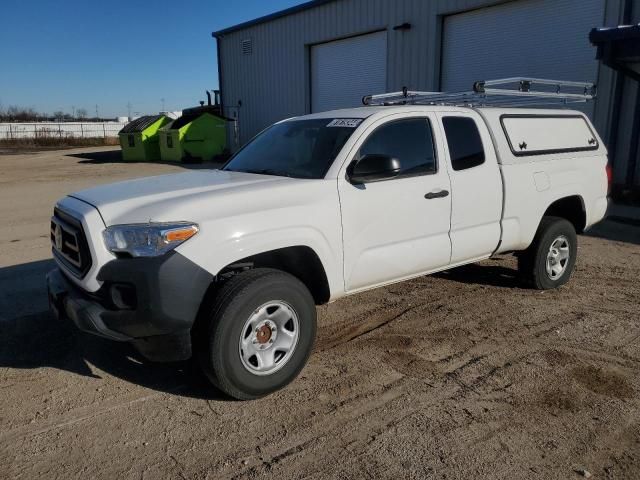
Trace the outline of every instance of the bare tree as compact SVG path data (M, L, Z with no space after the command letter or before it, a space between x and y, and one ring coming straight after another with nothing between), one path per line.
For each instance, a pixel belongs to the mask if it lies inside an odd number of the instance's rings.
M4 120L16 122L16 121L21 122L34 121L38 119L39 117L38 113L32 108L27 108L15 106L10 106L7 110L2 117Z
M55 111L53 114L54 117L56 121L62 121L65 117L65 113L62 111Z
M41 114L31 107L22 107L14 105L8 106L6 109L0 104L0 121L21 122L31 122L40 120L44 117L46 119L46 115Z
M9 121L16 121L18 116L20 112L20 109L16 106L9 106L7 110L7 116Z
M34 109L30 107L25 110L24 110L23 114L26 121L35 121L39 120L40 114Z
M88 114L87 110L84 108L79 108L76 115L78 119L83 120L84 120L87 118Z

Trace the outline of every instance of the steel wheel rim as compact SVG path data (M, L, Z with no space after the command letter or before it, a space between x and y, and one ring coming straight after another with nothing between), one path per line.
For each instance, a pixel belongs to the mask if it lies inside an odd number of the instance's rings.
M257 308L246 321L240 334L239 345L239 355L245 369L255 375L271 375L286 365L292 356L298 343L300 323L296 311L286 302L278 300L268 302Z
M571 254L569 241L566 236L562 235L554 240L551 244L547 255L546 264L546 271L547 275L551 280L555 281L561 278L564 274L567 268Z

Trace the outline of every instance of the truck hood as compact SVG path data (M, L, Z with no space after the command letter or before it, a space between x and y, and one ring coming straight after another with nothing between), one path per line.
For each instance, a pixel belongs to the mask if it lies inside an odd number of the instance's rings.
M190 172L143 178L105 185L77 192L70 196L92 205L98 209L107 227L116 224L173 221L198 221L204 210L229 208L231 202L237 202L239 197L248 208L257 208L264 197L265 190L277 190L288 185L307 181L282 177L216 170L199 170ZM270 199L274 196L266 194Z

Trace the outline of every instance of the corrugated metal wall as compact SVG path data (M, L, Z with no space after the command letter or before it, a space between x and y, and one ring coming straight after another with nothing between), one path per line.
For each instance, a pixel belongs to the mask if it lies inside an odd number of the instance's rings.
M640 196L640 151L638 133L640 126L638 116L640 112L640 87L638 82L626 77L621 84L622 89L617 122L617 133L608 139L611 144L611 148L615 157L614 162L614 183L625 189L635 186L636 194ZM635 24L640 23L640 1L632 0L631 21L628 23ZM635 155L635 159L631 158Z
M281 119L310 112L309 54L311 45L383 29L388 30L387 81L388 90L398 90L405 86L422 90L436 90L440 88L440 69L443 18L448 15L513 1L538 1L552 4L555 0L338 0L226 34L219 41L222 98L228 115L238 115L241 144L270 124ZM615 83L615 74L605 67L600 67L598 76L599 98L595 108L594 122L604 138L608 139L614 107L612 100ZM621 23L624 0L583 0L601 5L603 16L601 26L615 26ZM627 86L624 92L624 103L634 102L635 87ZM629 122L620 121L618 136L631 136ZM242 51L242 40L252 40L252 53L246 56ZM411 23L412 27L409 31L396 31L392 28L405 22ZM589 31L584 31L584 38L572 41L588 43ZM623 168L616 162L616 175L623 175ZM500 28L497 24L486 28ZM596 48L592 56L595 63Z
M245 141L259 130L278 120L310 111L309 45L388 28L388 73L387 84L390 89L398 89L406 85L426 90L438 88L439 72L434 66L439 64L441 15L501 2L476 0L338 0L333 2L226 35L220 41L220 55L222 72L221 87L223 102L227 107L242 105L238 110L241 142ZM240 44L245 38L253 41L252 55L243 55ZM408 31L392 31L393 26L409 21L413 28Z
M594 60L594 49L584 34L603 21L604 7L601 1L567 0L556 0L552 2L540 0L514 2L475 10L445 17L443 28L443 43L441 69L442 89L446 91L458 91L467 89L476 79L507 78L514 75L562 80L598 81L598 62ZM585 112L593 116L594 104L577 106ZM515 41L505 41L505 39L518 39ZM501 28L490 28L498 24Z

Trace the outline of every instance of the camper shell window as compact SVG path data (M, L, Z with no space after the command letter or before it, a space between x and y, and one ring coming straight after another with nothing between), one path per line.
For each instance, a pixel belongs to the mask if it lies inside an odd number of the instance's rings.
M526 156L552 154L597 150L599 146L597 138L584 117L579 115L542 115L526 114L522 115L509 114L500 116L502 127L512 152L516 156Z

